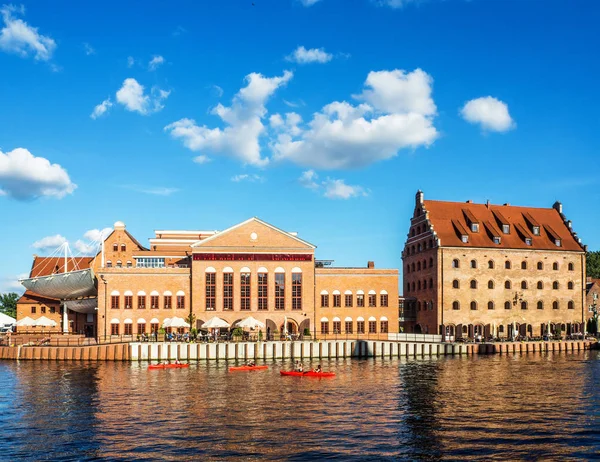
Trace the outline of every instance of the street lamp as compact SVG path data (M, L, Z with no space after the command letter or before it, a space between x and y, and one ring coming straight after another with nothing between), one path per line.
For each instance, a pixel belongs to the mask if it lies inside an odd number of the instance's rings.
M104 321L104 341L106 341L107 331L107 322L106 318L107 314L107 282L104 275L100 276L104 284L104 317L103 315Z

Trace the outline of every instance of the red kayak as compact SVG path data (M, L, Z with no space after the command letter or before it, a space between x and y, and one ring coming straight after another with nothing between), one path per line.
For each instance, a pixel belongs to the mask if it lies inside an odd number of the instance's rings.
M263 370L268 369L268 365L261 365L249 366L246 365L242 366L235 366L229 367L229 371L231 372L238 371L244 371Z
M304 372L292 371L280 371L281 376L298 376L303 377L301 376L312 377L334 377L336 373L330 372L320 372L308 371Z
M188 368L190 364L152 364L148 366L148 369L162 369L181 368Z

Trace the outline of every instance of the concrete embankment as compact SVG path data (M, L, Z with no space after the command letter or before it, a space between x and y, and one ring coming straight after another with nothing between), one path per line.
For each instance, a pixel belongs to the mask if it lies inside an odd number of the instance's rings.
M11 360L79 360L124 361L173 360L238 360L295 359L365 357L407 358L452 355L505 354L547 353L556 352L576 352L590 349L595 344L589 341L511 342L475 344L414 342L401 342L358 340L334 340L315 342L203 343L196 344L178 343L128 343L91 346L67 347L18 346L8 347L0 347L0 359Z

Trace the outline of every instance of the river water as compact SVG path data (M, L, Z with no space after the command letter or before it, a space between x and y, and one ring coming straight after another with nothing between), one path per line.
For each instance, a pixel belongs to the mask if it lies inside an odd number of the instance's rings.
M279 370L292 368L291 362L269 362L267 371L229 373L225 363L193 363L189 369L169 370L147 370L147 363L46 362L42 361L0 362L0 460L250 460L298 460L332 458L347 460L517 460L521 459L572 460L600 458L600 393L597 386L600 375L600 357L597 351L571 354L537 354L506 356L451 357L413 360L387 359L351 359L322 361L323 369L334 371L338 376L328 380L279 376Z

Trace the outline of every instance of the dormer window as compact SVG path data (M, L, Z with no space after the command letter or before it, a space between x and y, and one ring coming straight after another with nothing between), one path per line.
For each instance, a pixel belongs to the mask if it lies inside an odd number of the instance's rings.
M464 243L468 243L468 235L462 235L461 238L462 242Z
M527 246L531 246L532 244L532 238L525 238L525 243Z
M501 243L501 238L497 236L495 236L494 238L493 236L493 240L494 244L500 245Z
M532 231L535 236L539 236L540 234L540 227L538 226L534 226L532 230Z
M555 244L557 247L561 247L561 240L559 239L555 239Z
M505 234L509 234L510 232L510 225L506 224L503 224L502 227L502 232Z
M479 224L477 223L471 223L471 231L476 233L479 232Z

